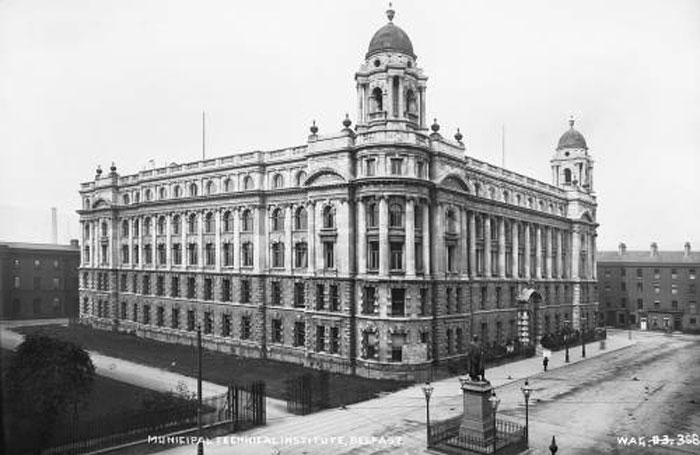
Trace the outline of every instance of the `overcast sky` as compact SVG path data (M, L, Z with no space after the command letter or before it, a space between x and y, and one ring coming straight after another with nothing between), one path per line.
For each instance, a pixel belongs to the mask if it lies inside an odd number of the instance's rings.
M198 160L201 155L201 110L207 111L207 153L210 158L244 151L280 148L304 143L312 120L316 120L321 133L338 131L346 111L354 120L356 104L354 78L374 32L386 22L384 0L331 1L327 0L204 1L0 0L0 240L49 241L50 206L59 207L61 242L78 235L79 183L92 179L98 163L106 170L113 160L121 173L136 173L152 158L158 164ZM429 77L427 94L428 118L437 118L446 136L461 127L470 156L501 165L501 127L506 124L506 168L550 182L549 161L571 114L586 138L595 163L595 187L599 203L599 249L611 249L624 240L630 249L646 249L653 240L663 249L680 249L686 240L700 247L700 0L564 0L438 1L396 0L396 23L410 35L419 64Z

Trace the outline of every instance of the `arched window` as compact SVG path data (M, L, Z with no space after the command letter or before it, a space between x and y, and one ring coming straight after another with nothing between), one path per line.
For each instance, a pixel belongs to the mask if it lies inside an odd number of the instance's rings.
M252 177L248 176L246 176L244 180L244 190L250 190L254 189L254 185Z
M128 237L129 233L129 224L128 220L123 220L122 225L122 236L124 237Z
M89 198L85 198L84 201L84 209L90 209L90 200Z
M503 202L509 203L509 195L508 191L503 191Z
M372 103L371 102L373 112L383 112L383 96L382 89L378 87L373 89L371 97Z
M539 210L541 211L545 211L545 203L543 201L539 201Z
M534 208L534 204L533 199L534 198L530 197L528 199L528 207L530 208Z
M195 213L191 213L188 219L188 233L191 234L196 234L197 232L197 216Z
M452 233L456 233L457 231L457 224L456 215L454 211L452 210L448 210L446 214L447 228L447 232Z
M226 211L223 216L223 231L228 233L233 231L233 220L232 215L230 211Z
M145 218L143 224L143 234L146 235L150 235L151 231L151 219L149 218Z
M241 219L242 223L241 224L241 228L242 232L252 232L253 230L253 218L252 214L250 210L245 210L242 215Z
M476 196L481 196L481 186L479 183L475 182L474 185L474 192Z
M134 199L135 203L140 203L140 192L138 191L136 191L134 195Z
M304 171L299 171L296 176L296 186L303 186L304 182L306 181L307 175Z
M133 237L137 237L140 235L139 232L139 223L137 222L135 222L133 226Z
M214 182L212 181L208 181L206 185L206 194L209 195L214 194L216 191L216 187Z
M283 176L280 174L276 174L273 178L273 180L272 185L274 189L278 189L283 187Z
M159 190L159 199L166 199L167 194L166 193L166 189L165 187L161 187Z
M330 229L335 228L335 212L332 206L326 206L323 211L323 228Z
M152 193L151 189L147 189L145 192L145 200L147 201L151 201L152 199Z
M375 228L379 225L379 204L376 202L370 202L367 206L367 218L366 222L368 227Z
M297 209L295 215L295 226L294 226L296 230L303 230L307 229L307 220L308 218L306 209L302 206Z
M404 223L404 213L403 208L399 203L395 203L390 205L389 210L389 217L390 227L399 228L403 227Z
M211 212L206 214L205 219L204 229L205 233L213 233L214 231L214 218L212 213Z
M413 114L417 113L417 103L415 94L413 90L409 89L406 93L405 97L406 103L405 109L406 113Z
M232 182L230 178L226 178L224 181L224 192L228 192L232 191Z
M126 195L123 195L123 201L124 205L129 205L130 203L130 198L128 194L124 194Z
M522 199L521 195L517 194L519 195L516 195L516 203L517 205L521 205L521 199Z
M84 237L86 240L90 239L90 235L91 227L89 223L86 223L84 227Z
M570 169L566 168L565 170L564 168L564 181L566 184L570 184L572 181L572 173Z
M164 235L166 230L166 219L163 215L158 218L157 225L157 234L160 235Z
M492 187L490 187L489 190L489 198L493 200L495 199L495 189Z
M190 186L190 196L192 197L196 197L198 194L198 188L196 184L194 183L193 182Z
M172 234L180 234L181 222L181 218L178 214L173 217L172 224Z
M182 197L182 189L178 184L174 189L174 196L175 198L179 198Z
M284 211L280 208L276 208L272 213L272 225L271 227L272 231L279 231L284 230Z

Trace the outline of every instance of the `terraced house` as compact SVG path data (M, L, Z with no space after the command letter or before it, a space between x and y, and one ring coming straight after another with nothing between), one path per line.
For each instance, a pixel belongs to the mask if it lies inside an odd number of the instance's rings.
M437 122L426 122L427 78L417 61L409 35L393 23L394 11L388 10L389 22L375 33L355 78L357 90L356 126L346 117L338 131L322 135L314 124L305 144L280 150L250 152L120 175L113 164L108 174L98 169L94 179L81 185L82 209L81 320L97 327L135 332L142 336L180 343L193 343L196 326L202 329L206 347L240 355L279 359L331 370L377 377L417 377L432 364L463 357L472 334L478 335L488 346L519 342L534 343L541 335L570 323L573 328L594 325L597 310L595 277L596 201L593 191L593 162L583 137L570 122L551 159L551 185L469 157L459 131L451 138L444 137Z

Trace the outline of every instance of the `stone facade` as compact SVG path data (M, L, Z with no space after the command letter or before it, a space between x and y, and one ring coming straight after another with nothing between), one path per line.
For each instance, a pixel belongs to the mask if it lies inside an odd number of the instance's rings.
M305 145L265 152L259 151L119 175L115 166L81 186L83 242L81 273L81 318L86 323L125 330L168 341L192 343L194 326L200 325L208 347L242 355L271 358L373 377L415 377L434 363L463 357L471 335L478 334L487 345L504 345L516 339L517 297L525 290L536 290L542 297L535 319L541 334L571 321L574 328L593 323L597 305L595 268L596 202L592 186L592 163L585 143L562 141L552 162L554 184L548 184L469 157L458 133L453 141L440 135L438 123L426 128L426 77L418 66L408 36L391 22L378 31L355 78L357 85L357 126L345 118L342 131L321 136L314 124ZM590 181L559 178L566 168L590 170Z

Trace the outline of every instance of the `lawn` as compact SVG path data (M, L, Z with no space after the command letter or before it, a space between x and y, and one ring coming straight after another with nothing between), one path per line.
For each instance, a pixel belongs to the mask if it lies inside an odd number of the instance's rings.
M48 325L12 329L23 334L39 333L77 343L87 350L118 358L175 372L192 377L196 376L196 352L193 347L150 340L127 334L93 329L78 325L65 326ZM307 373L318 373L318 371L298 365L270 360L241 358L230 354L203 350L203 380L226 386L231 383L246 384L259 380L265 381L268 396L285 400L285 379ZM344 395L346 404L368 398L368 392L374 393L395 391L410 384L405 382L369 379L355 376L332 374L330 378L330 396Z

